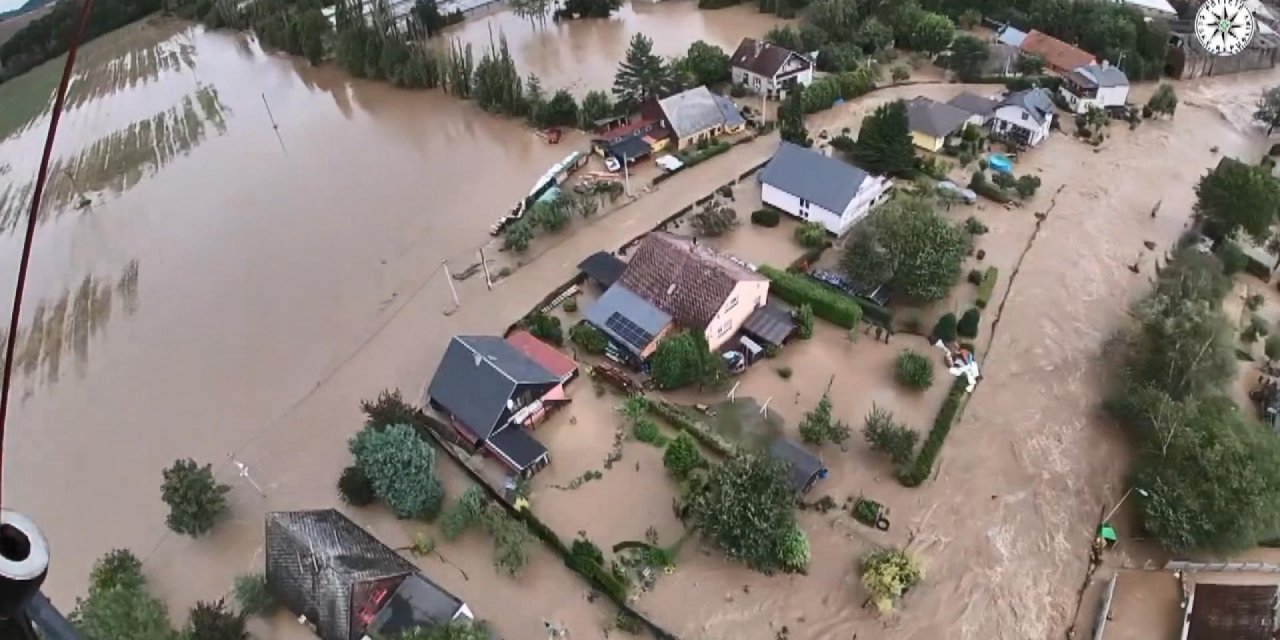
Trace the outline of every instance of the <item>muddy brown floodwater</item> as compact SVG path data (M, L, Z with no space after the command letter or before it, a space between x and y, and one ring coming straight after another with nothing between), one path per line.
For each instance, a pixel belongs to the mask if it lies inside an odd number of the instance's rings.
M56 550L46 592L70 610L94 559L113 547L132 547L179 620L195 599L221 596L237 574L261 565L262 517L265 511L335 506L334 482L348 458L344 441L361 425L357 402L391 386L416 399L451 334L500 332L597 248L616 246L770 156L777 138L762 138L686 172L606 219L582 226L488 293L478 277L457 283L462 307L453 314L441 261L460 269L474 262L488 227L549 166L586 141L577 134L552 147L522 126L434 92L405 92L262 51L251 38L153 19L86 46L59 136L57 166L36 243L19 347L21 378L6 453L4 504L35 516ZM821 582L754 578L751 603L725 604L722 595L740 587L745 571L705 556L676 572L643 608L685 638L764 638L773 619L803 615L790 637L1001 638L1046 638L1066 624L1092 517L1118 485L1127 455L1096 416L1098 347L1123 316L1124 303L1147 282L1125 270L1145 238L1167 245L1190 209L1192 182L1219 157L1208 148L1247 155L1263 142L1246 124L1253 97L1273 76L1252 75L1179 87L1183 102L1176 120L1117 133L1100 154L1060 137L1022 161L1044 169L1038 211L1065 185L1012 286L980 388L946 446L938 479L917 492L894 491L931 575L886 630L864 610L848 572L852 557L826 557ZM452 30L471 43L486 42L490 24L506 34L522 70L537 73L548 88L606 86L632 32L647 32L661 54L674 55L698 37L730 49L741 35L760 35L778 21L743 8L707 13L684 2L629 6L615 19L533 27L502 10ZM509 638L540 638L543 618L563 621L577 638L592 637L612 613L584 600L582 583L543 551L518 581L492 571L487 540L474 534L420 563ZM0 137L0 280L13 278L19 243L12 229L26 203L48 115L5 92L49 86L56 62L0 88L0 105L27 104L30 119L6 111ZM232 517L201 541L166 534L159 492L160 468L185 456L214 464L219 479L232 485ZM393 546L405 545L420 527L369 508L351 514ZM856 113L874 101L916 93L899 87L817 117L818 127L857 126ZM257 629L265 637L311 637L283 615ZM265 496L236 474L231 458L246 464ZM1164 198L1160 220L1145 216L1156 198ZM460 474L447 467L447 486L459 491Z

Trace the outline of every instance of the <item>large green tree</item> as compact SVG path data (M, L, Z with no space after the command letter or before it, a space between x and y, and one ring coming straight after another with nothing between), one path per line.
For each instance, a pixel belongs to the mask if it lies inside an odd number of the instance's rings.
M433 518L439 513L444 496L444 490L435 473L436 451L418 436L411 425L399 424L380 429L364 428L348 443L357 464L372 483L376 492L400 518Z
M596 121L602 120L614 115L614 104L607 93L597 90L593 90L588 92L582 101L579 111L581 126L585 129L590 130Z
M1176 400L1188 397L1200 397L1222 392L1226 383L1234 377L1237 365L1230 331L1219 309L1218 302L1157 293L1140 302L1135 308L1137 326L1127 334L1124 352L1124 365L1130 384L1137 386L1149 386L1160 390Z
M916 23L910 37L910 44L912 48L930 55L936 55L948 47L955 35L954 23L946 16L937 13L925 12Z
M211 602L200 601L190 610L185 640L250 640L251 637L246 628L246 620L244 614L231 611L226 607L224 599Z
M1229 238L1239 231L1247 234L1260 244L1266 242L1280 210L1280 184L1265 167L1250 165L1226 157L1214 170L1202 177L1196 188L1197 201L1195 207L1195 217L1205 223L1207 232L1215 238Z
M436 625L429 627L421 627L403 633L394 640L489 640L491 636L486 624L480 621L458 619L442 625Z
M708 85L728 80L730 76L729 56L720 48L701 40L697 40L691 44L686 54L681 60L681 72L689 77L693 85Z
M899 195L875 211L857 227L841 261L842 269L857 281L868 283L888 283L898 292L919 300L937 300L944 297L960 276L962 262L970 246L970 239L962 228L938 215L933 209L932 201L922 197Z
M653 53L653 41L640 32L632 37L624 59L615 75L613 90L619 101L633 107L648 98L661 97L675 90L674 78L671 70L661 56Z
M914 167L915 153L910 134L906 101L898 100L880 106L870 115L865 117L861 124L857 141L851 156L855 164L873 174L901 175Z
M781 139L804 147L809 147L813 144L805 126L803 101L804 97L804 89L800 85L789 91L785 99L778 109L778 126Z
M218 483L213 476L211 465L207 464L201 467L191 459L176 460L173 465L162 472L162 500L171 508L165 522L171 530L186 535L197 537L209 532L227 509L225 494L231 490L228 486Z
M702 533L724 551L728 557L766 574L784 568L783 560L789 537L796 530L795 499L785 468L772 459L748 455L738 455L710 471L707 485L688 499L689 513Z
M717 384L722 378L724 369L721 359L711 351L704 335L698 331L685 331L661 341L650 359L650 375L655 384L662 389L673 389L695 384L700 388Z
M75 608L67 618L86 640L178 640L178 635L171 627L164 603L147 592L147 582L141 572L141 564L133 554L125 550L114 550L96 563L91 573L87 597L77 599Z

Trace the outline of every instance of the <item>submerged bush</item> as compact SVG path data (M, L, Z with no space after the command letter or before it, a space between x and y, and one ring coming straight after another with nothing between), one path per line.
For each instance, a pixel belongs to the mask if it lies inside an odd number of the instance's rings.
M932 384L934 373L932 360L923 355L910 350L904 350L898 356L895 362L896 377L900 383L921 390L929 388Z

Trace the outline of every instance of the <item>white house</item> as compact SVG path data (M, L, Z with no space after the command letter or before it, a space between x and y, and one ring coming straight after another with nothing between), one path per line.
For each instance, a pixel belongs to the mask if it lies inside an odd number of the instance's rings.
M819 222L832 234L843 235L858 221L867 215L872 208L887 199L891 181L884 177L871 175L859 168L842 161L788 142L782 142L778 150L759 175L762 188L762 201L802 220Z
M797 85L808 85L813 81L814 65L809 58L783 47L751 38L744 38L730 59L732 79L735 85L743 86L758 94L763 94L773 98L784 99L787 90Z
M995 110L991 123L992 134L1023 146L1035 146L1048 137L1053 117L1054 109L1051 94L1044 87L1009 93L999 104Z
M1104 61L1101 65L1089 65L1079 67L1063 75L1063 80L1060 91L1074 113L1085 113L1090 106L1101 108L1123 106L1126 102L1129 90L1129 82L1126 75L1119 69Z

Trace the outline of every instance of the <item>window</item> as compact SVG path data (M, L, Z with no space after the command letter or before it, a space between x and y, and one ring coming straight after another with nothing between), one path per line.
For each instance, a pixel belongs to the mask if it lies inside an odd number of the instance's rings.
M799 205L801 209L807 209L810 203L809 201L803 198L800 198L799 201L800 205Z
M1022 120L1028 120L1029 116L1027 112L1023 111L1020 115Z
M725 311L732 310L738 303L739 299L736 295L730 299L727 303L725 307Z
M717 330L715 335L718 337L722 337L730 331L731 327L731 321L727 318Z

